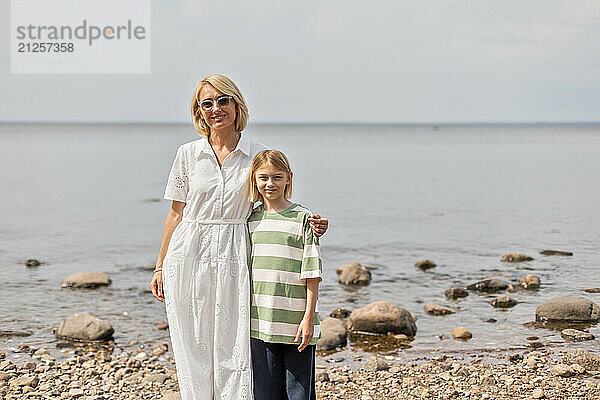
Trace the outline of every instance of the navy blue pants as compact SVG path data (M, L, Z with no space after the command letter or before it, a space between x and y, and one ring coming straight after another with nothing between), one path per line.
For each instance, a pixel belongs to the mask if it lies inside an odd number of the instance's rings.
M255 400L316 400L315 383L315 345L308 345L302 352L298 352L298 345L292 344L269 343L251 337L251 350Z

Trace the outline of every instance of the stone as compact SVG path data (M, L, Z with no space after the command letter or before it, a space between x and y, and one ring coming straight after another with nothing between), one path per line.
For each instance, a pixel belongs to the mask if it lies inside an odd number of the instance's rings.
M162 392L163 398L163 400L181 400L181 397L180 392L176 391L166 390Z
M570 366L573 370L574 372L578 374L582 374L586 372L585 368L578 364L571 364Z
M168 323L162 322L163 323L159 323L156 325L156 329L161 330L165 330L169 328L169 327Z
M378 371L387 370L390 368L389 363L375 356L373 356L366 361L364 365L364 369L370 371Z
M26 266L29 267L36 267L42 264L41 263L39 260L35 259L28 259L25 263Z
M458 287L454 287L452 288L446 289L444 293L447 298L455 299L459 298L466 297L468 296L468 292L463 288Z
M335 308L330 314L330 317L339 319L343 319L347 318L350 314L351 312L348 310L339 308Z
M560 365L556 365L551 368L550 370L550 374L561 377L569 377L574 375L575 373L571 367L567 365L561 364Z
M569 256L573 256L573 254L572 252L553 250L544 250L539 252L541 253L539 254L546 255L554 255Z
M138 360L142 361L147 359L148 358L148 354L145 352L139 352L133 357L137 360Z
M151 374L147 375L142 378L142 383L148 383L152 382L156 383L163 384L167 378L166 374L157 373L159 374Z
M30 375L22 375L18 377L9 382L9 387L13 388L18 387L27 386L32 387L36 387L39 382L39 380L36 376Z
M61 287L66 288L93 288L101 286L106 286L110 285L111 281L109 277L106 273L102 272L79 272L64 279L61 284Z
M0 381L6 381L10 380L13 376L12 374L6 372L0 371Z
M111 338L114 332L114 330L108 322L100 319L90 312L85 311L73 314L61 322L56 332L56 336L61 339L66 339L84 341L92 341L107 340Z
M486 292L491 292L489 293L505 290L509 287L509 283L503 280L495 278L489 278L491 279L486 279L472 284L466 287L470 290Z
M31 333L26 331L5 330L0 330L0 338L5 339L3 338L20 337L24 337L31 336Z
M328 382L329 380L329 376L327 372L328 371L321 371L316 374L316 381L319 382Z
M531 261L534 259L533 258L524 254L508 253L510 254L505 254L501 257L500 261L505 262L516 262Z
M431 269L432 268L436 267L436 263L430 260L426 259L422 260L421 260L416 263L415 266L423 270Z
M570 342L577 342L582 341L593 340L596 338L590 333L574 329L563 329L561 333L562 338Z
M457 327L452 330L451 334L454 339L461 340L468 340L472 338L472 334L470 331L463 327Z
M35 351L33 355L36 356L49 355L49 351L45 349L39 349Z
M584 368L589 371L600 371L600 356L590 351L583 349L576 349L566 353L563 357L563 361L567 364L578 364Z
M368 285L371 280L371 272L365 267L357 263L351 263L338 268L336 272L339 276L339 283L349 285Z
M322 337L317 341L316 348L319 351L334 349L339 346L345 346L347 342L347 335L344 323L340 320L335 318L328 318L321 321L320 329Z
M537 388L533 390L531 397L534 399L541 399L545 397L545 395L543 389L539 388Z
M598 321L600 317L600 306L587 299L564 297L558 297L547 301L538 306L536 310L536 320L541 321L557 321L580 322L591 322Z
M433 304L426 304L424 307L424 311L431 315L441 316L444 315L454 314L455 310L451 309L451 308Z
M68 393L71 398L76 398L80 397L84 395L84 391L80 388L71 388Z
M594 294L596 293L600 293L600 287L596 287L592 288L585 288L582 290L588 293L592 293Z
M389 332L396 334L401 333L411 337L416 336L417 328L413 315L407 310L399 306L385 302L374 302L358 309L352 312L347 322L347 327L349 332L365 332L381 334L386 334Z
M537 275L531 274L530 274L521 278L519 282L520 286L526 289L537 290L540 286L540 279Z
M515 306L518 302L513 298L509 296L499 296L491 301L492 306L493 306L497 308L509 308Z

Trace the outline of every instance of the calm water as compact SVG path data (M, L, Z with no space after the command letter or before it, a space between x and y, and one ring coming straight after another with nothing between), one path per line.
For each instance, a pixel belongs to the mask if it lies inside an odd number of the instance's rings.
M561 295L581 297L600 302L599 295L582 292L583 287L600 286L600 125L497 125L387 126L253 125L246 132L251 138L287 152L295 173L294 200L331 219L331 228L322 242L326 278L321 287L321 308L324 315L339 306L350 310L377 300L395 302L417 315L418 334L407 354L435 350L447 351L524 347L528 336L538 336L543 343L562 343L559 332L525 328L522 324L534 319L535 308L544 300ZM12 348L24 343L52 348L56 342L50 330L63 318L79 310L89 310L114 324L116 342L124 347L131 341L167 340L169 334L154 329L155 323L166 320L163 306L145 292L152 274L140 268L154 262L160 244L162 225L170 204L160 200L177 145L196 139L192 126L126 125L0 125L1 160L0 213L0 329L28 330L34 334L27 338L0 339L0 348ZM536 294L513 294L520 304L506 312L493 309L488 302L493 296L473 294L456 302L447 301L442 292L454 284L467 284L494 275L512 282L531 272L540 275L543 287ZM106 271L114 281L110 289L88 290L59 289L62 278L81 270ZM354 261L374 267L372 284L357 290L337 284L336 267ZM439 333L449 334L459 324L472 330L475 339L465 343L437 339ZM459 308L457 314L446 317L427 316L422 305L430 302ZM506 252L522 252L535 257L534 261L515 264L500 263L499 258ZM574 251L574 257L541 256L537 253L545 248ZM424 273L413 266L424 257L434 260L439 266ZM29 270L23 261L37 257L45 264ZM595 325L589 331L600 337ZM491 318L499 321L494 324L484 322ZM594 342L579 346L598 347Z

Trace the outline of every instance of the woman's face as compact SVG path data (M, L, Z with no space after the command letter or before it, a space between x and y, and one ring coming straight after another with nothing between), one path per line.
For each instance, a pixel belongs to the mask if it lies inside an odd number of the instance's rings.
M198 100L201 104L206 100L212 101L212 107L207 109L201 105L200 108L203 120L208 124L211 129L210 131L223 129L230 126L235 123L236 115L236 108L234 99L230 98L228 105L224 106L220 106L217 101L218 98L224 96L221 92L217 91L211 84L205 84L201 89L199 93Z

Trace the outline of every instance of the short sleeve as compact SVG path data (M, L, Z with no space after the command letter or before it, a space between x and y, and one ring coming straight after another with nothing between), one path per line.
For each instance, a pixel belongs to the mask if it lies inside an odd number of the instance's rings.
M182 147L179 147L169 175L164 195L164 199L177 201L186 202L189 187L188 178L188 173Z
M317 278L322 279L322 261L320 253L319 239L313 232L308 220L309 215L305 215L303 222L304 233L303 242L303 257L300 276L300 279Z

